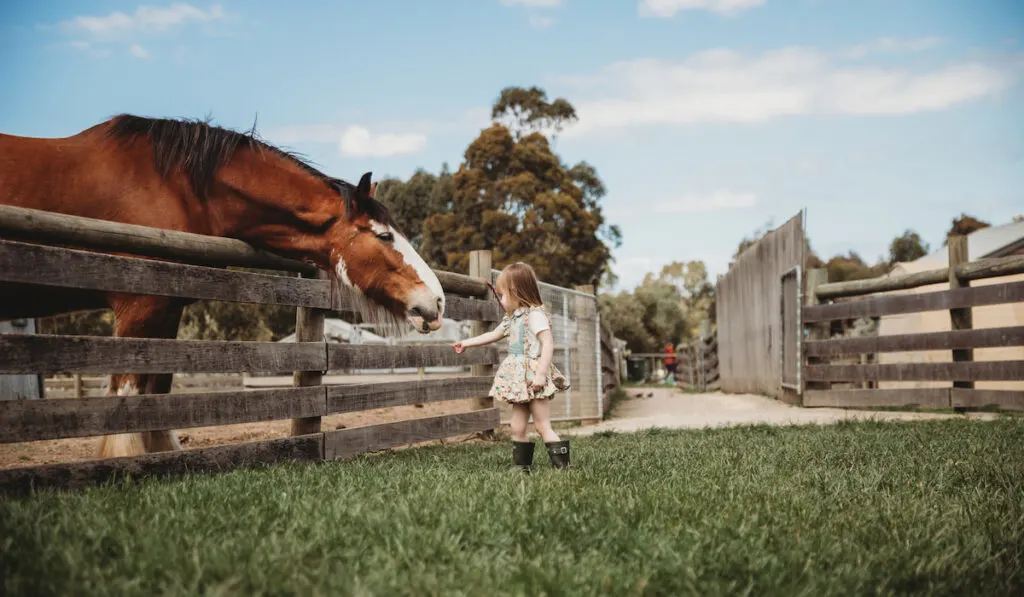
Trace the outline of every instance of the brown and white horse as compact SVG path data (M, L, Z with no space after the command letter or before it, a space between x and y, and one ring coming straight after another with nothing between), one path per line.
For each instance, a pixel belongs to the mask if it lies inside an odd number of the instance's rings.
M257 139L254 133L238 133L199 121L160 119L121 115L69 137L43 139L0 134L0 203L125 223L239 239L283 256L312 262L367 299L367 304L424 332L440 328L446 303L438 278L394 226L385 207L374 199L369 172L355 185L327 176L298 157ZM41 317L82 309L113 308L116 337L175 338L184 306L193 301L173 298L51 288L32 285L0 284L0 318ZM101 458L180 449L174 430L104 436L100 446ZM112 375L109 392L120 395L168 393L171 388L172 374L138 375Z

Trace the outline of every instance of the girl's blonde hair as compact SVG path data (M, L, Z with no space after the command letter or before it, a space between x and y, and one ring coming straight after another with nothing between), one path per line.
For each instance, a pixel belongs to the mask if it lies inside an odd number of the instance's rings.
M501 288L521 306L534 307L542 307L543 303L536 275L532 267L524 262L518 262L509 265L502 270L496 282L497 287Z

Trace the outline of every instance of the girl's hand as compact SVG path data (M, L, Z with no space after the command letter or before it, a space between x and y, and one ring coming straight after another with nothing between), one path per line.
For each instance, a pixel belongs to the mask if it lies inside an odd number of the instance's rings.
M545 384L545 377L539 374L535 374L532 380L530 388L531 392L536 393L540 391L544 388Z
M462 354L465 349L465 348L462 342L457 342L452 345L452 346L454 350L457 354Z

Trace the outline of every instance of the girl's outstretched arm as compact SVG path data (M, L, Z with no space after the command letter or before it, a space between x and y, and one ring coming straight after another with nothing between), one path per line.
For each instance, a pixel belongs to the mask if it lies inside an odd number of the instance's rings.
M472 338L467 339L452 345L456 353L461 354L467 348L491 344L500 340L505 336L501 327Z

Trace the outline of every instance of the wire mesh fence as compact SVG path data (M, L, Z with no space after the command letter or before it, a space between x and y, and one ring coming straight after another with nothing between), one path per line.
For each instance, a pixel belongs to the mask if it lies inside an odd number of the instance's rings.
M596 295L540 282L541 297L546 310L550 316L555 347L553 362L570 380L571 386L567 391L557 394L551 405L552 421L573 421L603 418L603 386L601 372L600 323ZM512 409L503 402L500 406L503 422L508 420ZM496 282L499 271L492 270L492 283ZM504 358L507 346L502 342L500 349Z

